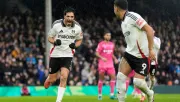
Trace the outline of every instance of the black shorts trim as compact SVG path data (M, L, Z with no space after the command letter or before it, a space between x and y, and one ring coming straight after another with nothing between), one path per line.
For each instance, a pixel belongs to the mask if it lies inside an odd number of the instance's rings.
M49 67L49 74L53 74L59 71L60 69L60 68L64 67L68 69L70 69L70 68L72 65L72 57L56 57L58 58L54 57L52 57L50 58Z
M132 70L133 70L137 73L144 76L147 76L149 69L150 63L149 65L150 62L148 58L138 58L126 52L125 52L123 57L124 57L130 66Z

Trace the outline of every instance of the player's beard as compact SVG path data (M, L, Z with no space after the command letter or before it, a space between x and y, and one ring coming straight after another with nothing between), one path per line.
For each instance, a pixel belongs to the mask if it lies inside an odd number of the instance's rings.
M119 14L115 14L116 18L119 19L120 19L120 15Z
M74 21L66 20L66 26L72 26L73 22Z
M67 22L67 26L72 26L72 22Z
M115 16L117 17L115 18L120 19L120 16L118 15Z

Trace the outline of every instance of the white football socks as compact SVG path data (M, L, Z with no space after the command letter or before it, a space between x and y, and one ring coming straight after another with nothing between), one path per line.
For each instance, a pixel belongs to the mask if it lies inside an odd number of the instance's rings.
M62 99L66 88L62 87L58 87L58 92L56 102L61 102Z
M149 88L152 90L155 84L155 78L151 79L153 80L150 79L150 83Z
M147 84L144 79L134 78L133 83L134 81L134 85L147 95L150 96L152 95L152 90L150 90L148 86L147 85Z
M126 86L126 80L127 76L120 72L118 72L117 77L117 85L116 86L117 90L118 94L117 92L118 101L121 102L125 102Z

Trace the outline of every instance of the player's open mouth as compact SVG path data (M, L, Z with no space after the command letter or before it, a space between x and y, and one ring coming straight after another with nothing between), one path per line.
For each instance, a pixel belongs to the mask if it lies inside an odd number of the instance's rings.
M67 21L67 23L72 23L72 21Z

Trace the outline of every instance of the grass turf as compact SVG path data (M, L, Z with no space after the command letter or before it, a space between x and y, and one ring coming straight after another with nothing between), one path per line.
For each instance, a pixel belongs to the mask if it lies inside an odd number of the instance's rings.
M23 97L0 97L0 102L55 102L56 98L57 97L48 97L50 96L46 97L47 96L41 97L32 97L27 96ZM66 96L64 97L62 102L119 102L116 100L110 100L108 96L103 96L103 100L102 101L98 101L97 98L97 96ZM155 102L180 102L180 94L156 94L155 97ZM128 96L126 99L126 102L140 102L138 98L132 98L132 96ZM148 100L144 101L147 102L147 101Z

